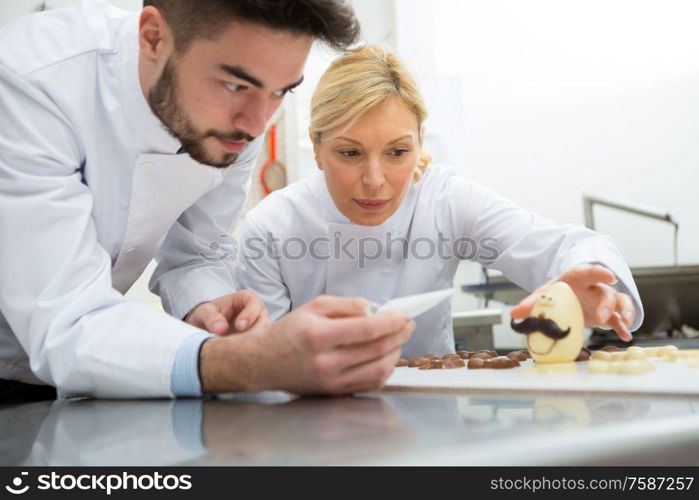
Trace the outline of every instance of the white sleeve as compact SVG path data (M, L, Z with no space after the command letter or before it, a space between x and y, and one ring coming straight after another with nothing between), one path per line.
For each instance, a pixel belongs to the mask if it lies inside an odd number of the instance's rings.
M103 397L170 397L171 370L177 349L186 338L200 331L146 305L128 303L111 285L111 258L99 243L92 214L93 196L82 182L79 170L84 159L81 144L68 121L46 95L31 86L0 64L0 229L0 310L28 356L32 371L43 381L57 387L61 396L88 395Z
M630 270L621 251L610 237L595 232L580 225L568 224L559 226L551 221L525 210L491 190L462 178L451 179L447 189L449 202L452 206L448 213L453 215L452 226L456 234L468 238L477 250L466 257L479 263L488 268L500 270L509 280L530 292L547 281L578 265L594 263L601 264L614 272L619 282L614 287L632 298L638 314L630 330L638 329L643 320L643 310L641 300Z
M265 238L264 234L269 234L255 224L252 213L245 218L241 240L242 245L241 252L241 261L242 267L239 271L241 283L245 288L249 288L263 300L272 320L276 321L291 310L290 294L281 273L280 260L273 257L280 256L279 249L273 247L274 243Z
M235 292L239 289L236 279L238 244L230 234L243 208L249 186L250 177L264 137L259 137L246 148L237 161L226 169L222 183L202 197L181 215L170 230L156 257L158 264L150 281L150 289L161 297L165 310L176 318L183 319L196 305Z

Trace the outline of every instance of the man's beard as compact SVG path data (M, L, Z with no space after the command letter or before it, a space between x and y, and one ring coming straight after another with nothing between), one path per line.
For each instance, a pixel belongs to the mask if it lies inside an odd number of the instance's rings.
M225 152L222 159L218 160L208 154L204 145L204 140L210 137L220 138L231 141L239 142L244 140L251 142L255 138L241 131L226 133L211 129L202 133L197 129L178 103L178 91L176 83L176 76L173 65L168 60L160 77L150 90L147 100L152 111L160 120L165 129L182 144L184 150L197 162L217 168L226 168L236 161L238 153Z

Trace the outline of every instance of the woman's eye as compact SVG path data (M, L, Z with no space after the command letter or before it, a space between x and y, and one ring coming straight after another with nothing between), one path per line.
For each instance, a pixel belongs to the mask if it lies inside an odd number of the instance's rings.
M399 157L403 155L409 151L406 149L395 149L391 151L391 154L396 157Z
M338 152L340 153L340 154L348 158L354 158L358 156L359 154L359 152L355 150L343 150Z

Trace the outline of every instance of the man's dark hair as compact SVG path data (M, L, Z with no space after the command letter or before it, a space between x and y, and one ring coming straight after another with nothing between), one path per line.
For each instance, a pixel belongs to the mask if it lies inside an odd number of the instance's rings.
M182 53L193 40L200 38L215 39L231 21L252 22L272 29L288 31L311 36L338 50L344 50L357 41L360 30L358 21L351 6L344 0L144 0L144 6L154 6L160 10L173 30L176 49Z

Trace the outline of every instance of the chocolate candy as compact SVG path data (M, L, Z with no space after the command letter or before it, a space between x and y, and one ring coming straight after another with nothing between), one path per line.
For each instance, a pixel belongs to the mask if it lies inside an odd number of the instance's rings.
M457 356L454 360L454 358L450 358L445 360L443 360L443 368L445 369L449 369L462 368L466 366L465 361Z
M614 345L608 345L604 347L600 350L607 352L618 352L622 350L618 347Z
M491 351L479 351L472 354L469 359L479 358L480 359L489 359L496 356L497 355L491 354Z
M586 361L590 360L591 356L590 352L587 348L583 347L575 360L576 361Z
M579 300L569 285L562 281L558 281L537 292L538 297L528 317L517 323L511 319L512 329L527 336L527 345L536 363L563 363L573 361L578 355L583 344L584 316Z
M477 351L473 354L486 353L490 355L490 357L495 357L497 356L497 352L493 350L480 350L478 351Z
M517 360L506 357L497 357L485 361L485 368L498 369L502 369L513 368L521 365Z
M485 359L481 357L474 357L472 356L468 361L468 366L467 364L468 369L480 369L485 368Z
M434 354L426 354L422 356L426 358L428 358L434 360L439 360L440 358Z
M411 367L419 367L423 365L428 364L432 361L431 359L424 356L417 356L419 357L412 358L409 362L408 366Z
M419 370L425 370L440 369L444 368L444 364L443 361L439 360L433 360L428 363L429 364L424 364L418 367Z
M517 360L506 357L485 358L475 357L471 357L468 361L468 369L505 369L520 366L520 364Z
M461 360L461 358L456 354L448 354L440 358L443 360L441 361L454 360Z
M649 360L645 359L620 360L614 361L606 361L598 357L592 359L588 365L588 372L594 374L609 374L632 375L639 375L653 371L655 368Z
M469 351L457 351L456 354L462 359L469 359L473 353Z
M401 357L398 361L395 366L398 367L408 366L409 364L408 360L405 360L407 359Z
M611 353L610 353L606 351L600 350L592 353L592 357L591 355L592 360L596 361L598 360L607 362L612 360L612 358Z
M507 354L507 357L514 360L519 361L524 361L528 359L527 355L524 350L521 350L517 351L513 351Z

